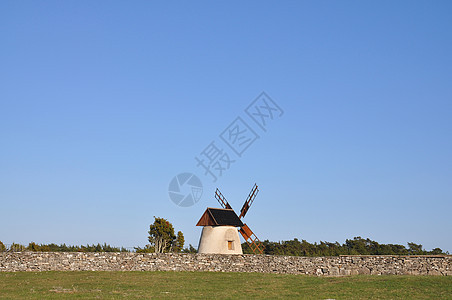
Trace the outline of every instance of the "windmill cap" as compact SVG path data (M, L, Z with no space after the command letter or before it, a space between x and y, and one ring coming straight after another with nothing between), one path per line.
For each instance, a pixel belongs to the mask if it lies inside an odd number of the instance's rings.
M228 226L241 227L244 225L240 219L237 215L232 209L212 208L207 208L196 225L197 226Z

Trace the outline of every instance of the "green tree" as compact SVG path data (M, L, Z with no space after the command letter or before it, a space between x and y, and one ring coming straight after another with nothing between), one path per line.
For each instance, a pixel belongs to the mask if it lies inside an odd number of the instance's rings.
M420 255L423 254L422 244L416 244L412 242L408 242L407 244L408 244L410 254Z
M7 250L5 245L0 241L0 252L5 252Z
M434 248L430 253L434 255L443 254L443 253L442 249L438 248ZM1 248L1 244L0 246Z
M36 252L41 251L40 246L33 242L31 242L26 249L26 250Z
M197 253L196 247L195 249L193 246L194 245L189 244L189 247L182 250L183 253Z
M10 251L17 252L21 252L26 250L26 247L20 244L13 243L10 247Z
M155 251L154 252L154 247L148 244L148 246L147 244L144 248L138 247L134 247L136 253L154 253Z
M150 225L149 235L148 239L152 247L153 246L156 253L161 253L170 251L176 238L173 225L164 218L160 218L154 217L155 220L153 224Z
M181 252L183 249L185 241L183 233L180 231L178 231L177 234L173 249L174 252Z

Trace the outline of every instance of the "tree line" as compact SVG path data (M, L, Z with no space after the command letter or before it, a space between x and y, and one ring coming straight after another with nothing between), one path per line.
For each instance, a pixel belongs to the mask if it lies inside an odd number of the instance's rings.
M397 244L381 244L368 238L355 237L352 239L347 239L343 244L320 241L319 243L310 243L305 240L300 241L296 238L288 241L272 242L268 240L263 241L264 254L273 255L304 256L328 256L351 255L428 255L449 254L448 252L444 252L439 248L435 248L430 251L425 250L422 245L411 242L407 243L407 247ZM181 253L195 253L198 251L190 244L188 248L184 248L185 241L183 233L179 230L176 234L172 224L167 220L163 218L154 217L154 223L149 226L148 237L149 244L143 247L134 247L134 251L140 253L163 253L168 252ZM115 247L105 244L90 245L82 246L68 246L65 244L37 244L33 242L26 246L13 243L8 249L0 240L0 252L7 251L27 251L50 252L129 252L131 251L123 247ZM242 243L242 249L244 254L254 254L247 243Z
M75 245L57 244L53 243L47 244L37 244L34 242L29 243L28 246L26 246L16 243L14 243L7 247L0 241L0 252L10 251L15 252L27 251L40 252L129 252L131 251L123 247L116 247L109 245L105 243L104 244L80 245L81 246Z
M410 242L406 246L395 244L381 244L368 238L355 237L352 239L347 239L343 244L319 241L319 243L310 243L305 240L300 241L296 238L288 241L274 242L267 240L263 241L264 254L273 255L300 256L328 256L351 255L430 255L449 254L448 252L444 252L439 248L435 248L431 251L424 250L422 245ZM247 243L243 243L242 246L243 253L248 254L254 254L250 248Z
M188 248L184 248L185 239L183 233L179 230L176 234L172 224L167 219L154 217L154 223L150 225L148 240L150 243L143 247L134 247L134 251L141 253L155 253L173 252L195 253L198 251L190 244ZM15 252L27 251L40 252L131 252L131 250L121 247L114 247L105 243L103 244L80 246L75 246L63 244L58 245L53 243L49 244L37 244L33 241L26 246L20 244L14 243L7 247L0 241L0 252L10 251Z

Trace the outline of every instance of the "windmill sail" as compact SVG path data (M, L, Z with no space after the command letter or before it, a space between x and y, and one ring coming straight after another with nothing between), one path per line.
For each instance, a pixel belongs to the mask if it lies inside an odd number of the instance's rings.
M243 218L249 209L255 198L256 198L257 194L259 191L257 184L255 184L252 189L247 198L240 212L241 212L239 217L242 218Z
M218 187L215 192L215 197L222 207L226 209L232 209L232 208L228 202L219 190Z
M253 252L253 253L258 254L263 254L264 246L261 242L248 226L245 224L241 227L239 231Z
M261 242L253 232L247 225L242 223L243 224L236 227L241 226L239 230L240 234L241 234L252 251L256 254L263 254L264 246ZM241 210L240 218L239 216L238 219L239 220L244 217L256 197L258 192L259 192L257 184L255 184L252 189L247 198ZM228 209L232 210L231 206L226 199L219 190L218 187L215 192L215 197L220 204L224 209ZM203 222L208 222L202 218L198 223L201 226L205 226Z

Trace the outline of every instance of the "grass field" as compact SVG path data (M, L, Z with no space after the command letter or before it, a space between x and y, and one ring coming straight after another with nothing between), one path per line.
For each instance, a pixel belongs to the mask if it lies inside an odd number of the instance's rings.
M360 276L331 278L325 277L311 277L300 275L283 275L252 273L175 272L19 272L15 273L0 273L0 298L52 299L71 298L210 298L224 299L231 298L301 298L324 299L427 299L452 299L452 278L436 276Z

